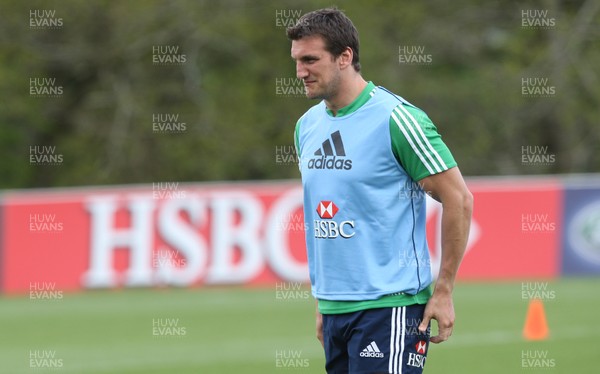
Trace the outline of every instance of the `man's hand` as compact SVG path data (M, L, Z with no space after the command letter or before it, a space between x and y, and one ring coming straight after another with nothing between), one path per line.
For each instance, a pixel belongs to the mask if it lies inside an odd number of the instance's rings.
M452 298L452 294L449 292L437 292L437 289L428 302L425 309L423 319L419 327L419 331L423 333L426 331L431 319L435 319L438 324L438 335L431 337L430 341L437 344L447 340L451 336L455 320L455 316Z
M318 305L317 304L316 315L316 335L322 346L324 347L323 332L323 328L322 315L319 311L318 309Z

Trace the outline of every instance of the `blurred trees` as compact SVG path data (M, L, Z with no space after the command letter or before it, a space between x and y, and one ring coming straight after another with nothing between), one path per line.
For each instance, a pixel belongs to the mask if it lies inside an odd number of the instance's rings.
M98 1L10 1L0 4L3 21L0 25L0 176L0 188L190 181L298 178L297 166L275 156L290 149L295 121L313 103L293 91L298 87L284 27L302 13L332 4L324 1ZM600 136L599 27L600 1L495 2L445 1L404 2L376 0L337 2L360 30L363 76L394 91L427 112L437 126L466 175L524 174L590 172L600 170ZM32 147L51 147L63 157L59 164L31 163ZM548 163L522 163L523 147L540 147L556 161ZM35 95L36 78L55 79L46 88L62 88L60 95ZM412 64L401 61L409 47L430 63Z

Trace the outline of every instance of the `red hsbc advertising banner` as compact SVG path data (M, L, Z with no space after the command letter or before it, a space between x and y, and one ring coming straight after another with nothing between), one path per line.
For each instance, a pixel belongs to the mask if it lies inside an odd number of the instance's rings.
M555 180L507 182L485 181L470 181L468 185L474 196L474 207L469 242L465 256L459 271L458 279L488 280L535 278L551 278L558 275L560 268L560 236L562 213L562 188ZM431 238L434 231L439 237L441 224L428 225L429 245L440 252L439 240ZM440 210L441 206L436 204Z
M304 281L308 278L304 248L304 227L302 211L302 191L297 183L205 185L186 185L174 183L156 183L148 188L124 188L13 194L5 195L3 204L2 287L6 293L28 291L31 284L47 282L63 290L89 288L156 286L162 285L185 286L204 284L251 284L272 283L277 280Z
M304 282L308 280L304 239L305 225L302 210L302 189L297 181L286 182L206 184L189 184L165 182L144 186L44 190L6 193L2 198L2 225L0 271L2 293L22 293L47 284L64 291L99 288L221 285L225 284L264 285L279 281ZM470 181L469 186L475 197L475 207L467 252L459 273L459 279L500 279L542 277L549 278L557 275L559 267L560 206L561 192L560 185L550 179L543 182L509 183ZM429 200L427 224L433 271L438 270L441 250L441 204Z

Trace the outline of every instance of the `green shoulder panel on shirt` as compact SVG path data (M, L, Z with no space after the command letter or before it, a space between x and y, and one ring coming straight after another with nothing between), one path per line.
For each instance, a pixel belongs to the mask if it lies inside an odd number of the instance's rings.
M294 136L294 144L298 158L299 159L301 155L300 156L299 145L299 129L302 118L300 118L297 122L295 127Z
M418 181L428 176L442 172L456 166L457 164L448 148L443 141L435 126L429 118L422 110L409 105L399 104L392 112L389 123L392 145L392 150L397 160L414 181Z
M318 304L319 312L323 314L338 314L355 312L357 311L371 309L407 306L417 304L426 304L431 296L432 294L431 287L427 287L415 295L412 295L402 293L387 295L375 300L353 301L336 301L319 299Z

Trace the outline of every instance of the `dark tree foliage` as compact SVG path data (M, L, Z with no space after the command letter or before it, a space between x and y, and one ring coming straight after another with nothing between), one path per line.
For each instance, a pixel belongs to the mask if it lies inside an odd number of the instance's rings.
M280 179L298 178L298 171L290 156L294 125L301 114L314 103L302 97L284 27L307 11L333 4L329 1L140 1L11 1L1 3L0 44L0 188L8 188L185 181ZM378 0L370 1L338 1L360 31L363 76L394 91L427 112L454 153L464 175L488 175L596 172L600 169L600 94L599 1L480 2L463 0L399 1ZM35 162L36 157L61 155L59 162ZM536 155L545 156L546 162L533 160Z

